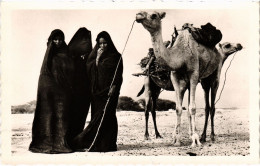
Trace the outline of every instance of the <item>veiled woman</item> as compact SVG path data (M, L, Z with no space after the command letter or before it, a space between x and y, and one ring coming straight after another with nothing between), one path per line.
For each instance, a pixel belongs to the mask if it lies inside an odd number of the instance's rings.
M37 100L32 129L32 141L29 148L30 151L38 153L67 153L72 151L68 146L66 142L66 136L68 128L68 123L69 113L71 105L72 85L73 78L74 66L71 59L68 55L68 48L64 40L64 33L58 29L54 29L51 33L48 39L47 48L41 69L38 83Z
M99 33L96 39L97 44L96 45L89 56L87 63L87 69L88 75L90 79L91 95L91 120L88 126L84 130L81 134L74 138L73 143L73 148L78 149L90 148L91 147L90 151L100 152L117 151L117 141L118 127L116 115L116 110L117 104L122 82L123 65L120 52L119 53L114 45L110 36L107 32L103 31ZM104 111L105 111L104 118L101 126L98 132L98 130ZM107 101L110 96L110 98L106 110L104 110ZM96 133L97 135L96 139L95 139ZM114 80L112 84L113 78Z
M78 30L72 38L68 45L69 49L69 53L73 60L75 68L73 84L74 86L74 92L72 98L73 103L72 106L72 110L70 116L70 121L68 137L68 143L70 144L72 138L73 138L77 135L83 131L86 120L87 115L88 115L90 104L90 94L89 77L88 79L87 74L86 65L87 59L92 50L91 32L87 29L84 27L82 27L78 29Z

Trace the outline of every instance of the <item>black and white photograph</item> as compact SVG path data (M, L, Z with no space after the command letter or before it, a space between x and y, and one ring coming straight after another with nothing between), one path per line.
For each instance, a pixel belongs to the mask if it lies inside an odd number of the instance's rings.
M6 164L146 164L254 164L259 163L259 2L250 1L188 2L169 1L133 2L49 2L1 2L1 163Z

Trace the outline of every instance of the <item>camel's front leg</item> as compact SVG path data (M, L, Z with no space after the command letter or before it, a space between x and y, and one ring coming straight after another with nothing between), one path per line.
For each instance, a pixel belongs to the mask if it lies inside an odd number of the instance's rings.
M192 135L192 130L191 119L191 115L189 111L187 111L188 120L189 126L189 132L190 138ZM188 98L188 105L190 105L190 89L187 91L189 91Z
M186 89L185 82L186 81L179 80L179 78L176 72L171 72L171 80L175 89L176 99L176 114L177 116L175 125L175 129L173 135L173 143L175 146L179 146L181 145L180 136L181 117L182 113L182 105L184 93Z
M200 147L201 144L199 139L199 135L196 132L195 120L196 110L195 97L196 87L198 83L198 76L194 74L191 78L190 83L190 97L191 103L189 103L189 105L188 110L191 116L191 128L192 126L191 130L192 134L191 138L192 140L192 145L191 145L192 147L196 146L196 142Z
M153 120L155 132L156 138L162 138L162 137L159 132L157 128L156 117L156 103L160 93L161 88L154 86L155 87L151 87L152 93L152 99L151 112Z
M145 98L145 133L144 138L145 140L149 140L150 139L149 136L148 127L149 113L149 109L151 106L151 101L152 103L151 96L150 82L150 78L149 77L145 77L144 81L145 91L144 90Z

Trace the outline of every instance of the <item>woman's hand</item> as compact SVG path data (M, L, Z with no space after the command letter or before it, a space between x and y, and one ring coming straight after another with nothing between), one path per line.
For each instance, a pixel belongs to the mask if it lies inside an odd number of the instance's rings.
M97 57L100 57L103 52L103 49L99 48L97 52Z
M96 64L97 65L98 65L99 59L102 53L103 53L103 49L99 48L97 51Z

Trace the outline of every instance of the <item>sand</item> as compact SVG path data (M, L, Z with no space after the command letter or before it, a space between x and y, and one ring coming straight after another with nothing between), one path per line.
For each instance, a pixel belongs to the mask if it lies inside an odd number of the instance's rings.
M95 153L95 155L127 156L187 156L191 154L199 156L245 156L250 154L249 114L248 109L216 109L215 122L215 129L216 139L214 142L210 140L210 126L208 127L207 138L207 142L202 144L202 146L193 148L189 146L192 144L188 134L187 110L184 110L182 115L181 136L182 145L179 147L174 147L172 144L172 136L176 115L174 110L157 112L157 124L159 132L163 138L157 139L155 137L151 114L149 120L149 128L150 140L144 140L145 122L145 117L143 112L125 111L118 111L117 115L119 127L118 140L118 151L105 153ZM33 118L33 114L12 114L12 123L13 121L12 132L11 147L13 156L20 156L33 154L27 150L31 139L31 129ZM196 126L200 136L202 132L204 123L204 109L198 109L196 116ZM91 155L94 153L86 152L76 152L67 155L86 156ZM89 114L86 125L89 121Z

